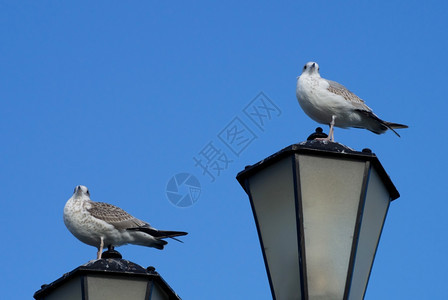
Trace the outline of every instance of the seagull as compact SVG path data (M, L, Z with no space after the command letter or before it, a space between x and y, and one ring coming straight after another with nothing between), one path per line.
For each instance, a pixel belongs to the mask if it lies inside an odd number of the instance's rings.
M75 188L73 196L66 203L63 216L65 225L72 234L82 242L98 248L97 259L101 258L102 252L105 245L111 250L116 246L131 244L153 247L162 250L167 243L163 238L170 238L178 240L174 237L179 236L187 235L187 232L175 231L167 231L155 229L147 223L134 217L118 207L107 203L95 202L90 199L90 193L87 187L79 185Z
M298 78L297 83L296 94L299 104L307 115L318 123L330 125L329 135L325 140L334 141L334 126L343 128L352 127L366 129L380 135L390 129L399 137L401 136L393 129L404 128L408 128L408 126L403 124L393 123L381 120L361 99L342 85L336 82L322 78L319 73L319 65L315 62L308 62L303 68L302 74Z

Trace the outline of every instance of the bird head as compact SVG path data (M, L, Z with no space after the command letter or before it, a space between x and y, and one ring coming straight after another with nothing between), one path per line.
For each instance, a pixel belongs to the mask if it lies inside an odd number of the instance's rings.
M76 197L85 197L90 198L90 194L88 189L87 187L82 185L79 185L75 187L74 194L73 196Z
M302 75L304 74L311 75L315 75L320 76L319 73L319 65L315 62L308 62L303 68Z

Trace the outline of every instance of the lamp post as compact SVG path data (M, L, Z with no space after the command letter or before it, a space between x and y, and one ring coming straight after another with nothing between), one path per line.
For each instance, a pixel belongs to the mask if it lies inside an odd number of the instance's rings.
M237 178L249 197L258 233L273 298L279 300L288 299L342 299L363 299L380 237L390 202L400 196L376 155L367 149L359 152L337 143L312 140L290 146L245 169L238 174Z
M34 298L38 300L58 300L62 299L71 300L120 300L124 299L129 300L179 300L180 298L154 269L153 267L144 268L132 262L122 259L121 254L114 250L107 250L102 255L103 259L93 260L77 268L51 283L44 286L34 294Z

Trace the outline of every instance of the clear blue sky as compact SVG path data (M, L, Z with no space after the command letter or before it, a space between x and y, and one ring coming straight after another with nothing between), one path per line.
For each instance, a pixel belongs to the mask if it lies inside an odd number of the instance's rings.
M295 97L296 78L307 61L318 61L323 77L338 81L360 96L383 119L410 125L398 138L390 132L380 136L358 129L336 129L335 140L356 149L371 148L377 155L402 196L391 205L365 299L446 299L448 200L446 195L447 103L446 91L448 35L447 1L389 1L385 4L365 3L358 1L289 1L281 3L228 1L216 3L208 1L75 1L0 1L0 158L2 257L1 291L3 299L30 299L38 288L95 257L96 249L81 243L68 232L62 220L63 207L78 183L88 186L93 200L114 203L158 228L189 231L182 244L171 240L164 251L136 246L119 247L124 257L145 267L152 264L183 299L270 299L270 292L248 198L235 179L236 172L289 145L304 140L318 126L302 112ZM185 208L176 207L166 197L166 186L172 176L183 172L191 174L201 182L201 193L195 204ZM261 129L244 115L244 109L261 91L280 109ZM194 162L211 144L227 157L226 167L213 182ZM240 121L252 130L251 142L236 155L220 140L220 132Z

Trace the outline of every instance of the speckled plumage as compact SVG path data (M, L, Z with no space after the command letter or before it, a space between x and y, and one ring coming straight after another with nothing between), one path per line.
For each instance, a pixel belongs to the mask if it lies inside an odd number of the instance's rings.
M314 62L309 62L304 66L302 74L298 78L297 82L296 95L300 105L306 114L318 123L330 125L330 130L329 139L333 140L333 126L344 128L353 127L366 129L378 134L383 133L389 129L399 136L394 129L401 128L407 128L408 126L381 120L361 99L342 85L334 81L321 78L318 64Z
M71 233L81 241L87 244L98 248L98 253L97 258L101 258L101 253L104 246L110 247L119 246L126 244L133 244L140 245L162 249L168 243L162 238L172 238L179 236L186 235L187 232L158 230L150 226L150 224L136 218L120 208L107 203L97 202L90 200L90 194L88 190L85 186L77 186L72 197L67 202L64 208L64 223Z

